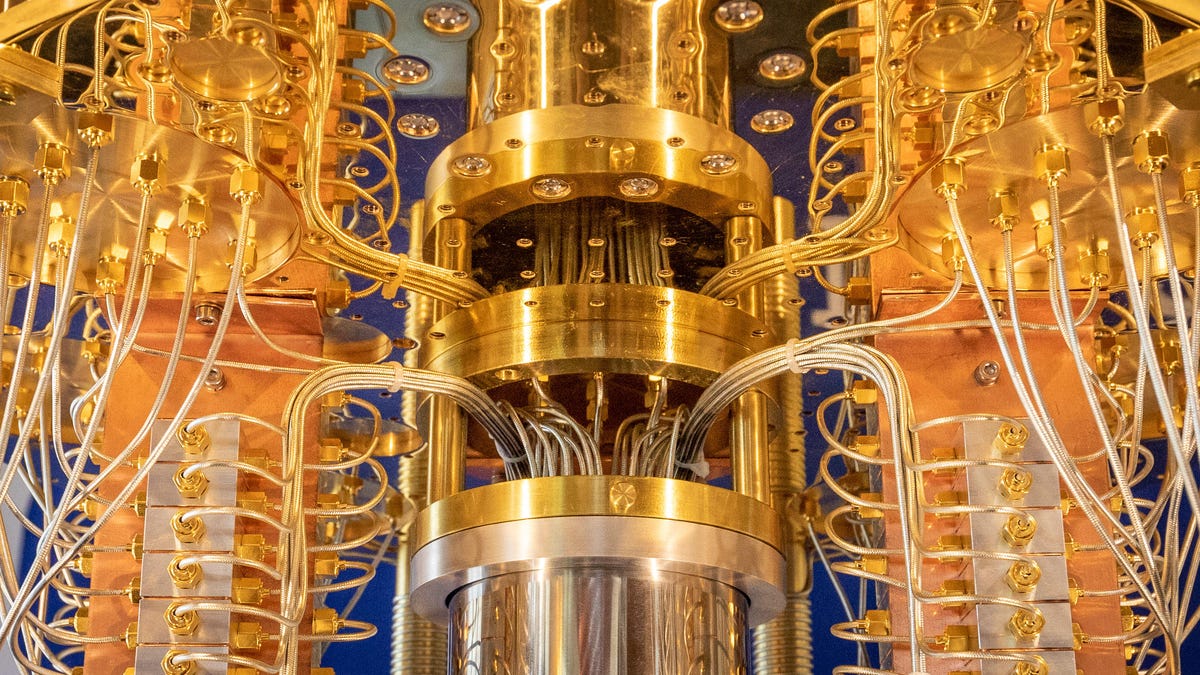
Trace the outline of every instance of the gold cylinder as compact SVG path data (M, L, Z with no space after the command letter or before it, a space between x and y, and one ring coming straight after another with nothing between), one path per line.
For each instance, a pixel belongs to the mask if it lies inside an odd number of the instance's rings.
M730 122L729 46L727 37L711 19L714 3L697 0L560 0L556 2L530 2L522 0L476 0L482 22L473 39L469 93L470 128L475 128L516 112L573 104L594 105L621 103L680 111L728 129Z
M733 405L730 426L730 450L734 489L739 493L766 503L771 503L767 398L761 391L751 391L741 396ZM763 221L753 216L738 216L726 221L726 260L732 264L763 247ZM741 293L737 299L740 309L758 318L763 316L764 289L760 286L755 286Z
M431 503L454 494L464 489L466 452L467 446L465 416L457 404L444 396L431 396L428 407L429 484L428 497ZM435 264L448 269L466 271L470 269L470 249L469 245L470 225L467 221L454 218L441 221L434 232L435 240ZM434 307L434 320L438 319L453 311L454 307L443 303Z

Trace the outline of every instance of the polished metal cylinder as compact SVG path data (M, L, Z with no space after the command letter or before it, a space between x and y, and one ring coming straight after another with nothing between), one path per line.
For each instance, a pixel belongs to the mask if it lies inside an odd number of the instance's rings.
M729 37L715 25L711 17L715 3L698 0L571 0L543 3L520 0L476 0L482 22L473 38L469 103L471 129L520 111L576 104L593 106L619 103L684 112L725 128L730 125Z
M627 567L591 566L535 570L488 578L468 585L454 595L450 604L450 672L483 675L499 674L610 675L746 674L747 670L747 598L726 584L685 574L655 570L644 563L634 563Z

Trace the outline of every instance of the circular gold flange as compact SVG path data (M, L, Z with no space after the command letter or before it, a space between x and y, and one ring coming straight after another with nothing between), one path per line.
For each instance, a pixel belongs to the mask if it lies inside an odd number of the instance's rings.
M714 298L662 287L611 284L577 284L532 288L490 297L452 313L431 328L423 345L424 368L465 377L486 388L529 377L600 371L661 376L705 386L732 364L773 344L766 326L749 315Z
M966 189L958 199L961 216L985 282L992 287L1005 288L1003 247L1000 231L990 222L989 197L1002 190L1015 192L1021 216L1013 231L1016 287L1022 290L1047 289L1047 261L1037 250L1034 224L1049 218L1049 193L1044 180L1036 174L1034 156L1045 145L1061 145L1069 151L1070 171L1060 184L1067 284L1076 289L1088 289L1080 260L1090 252L1106 250L1111 269L1107 286L1119 286L1125 282L1117 236L1129 237L1125 223L1115 223L1100 139L1090 129L1085 106L1080 105L1022 121L960 145L954 154L964 160ZM1145 130L1160 130L1170 138L1172 163L1163 176L1176 260L1181 269L1191 267L1195 242L1192 212L1179 198L1180 169L1200 159L1200 112L1180 110L1151 94L1127 98L1124 128L1114 136L1119 187L1125 212L1155 205L1152 178L1138 170L1132 156L1133 140ZM900 199L895 213L901 228L901 245L922 264L950 277L952 270L942 261L942 239L954 230L945 201L936 193L928 176L919 176ZM1165 275L1169 269L1161 239L1152 246L1153 276Z
M80 258L76 283L80 289L93 288L101 266L123 277L135 247L142 194L133 184L133 166L140 159L156 155L162 162L146 223L167 233L165 253L154 272L153 287L157 292L183 289L189 239L177 224L184 199L200 198L208 203L207 233L200 237L195 285L199 293L224 290L231 274L228 265L240 223L241 205L230 196L230 176L246 162L232 151L213 146L187 133L129 117L120 111L110 111L113 141L100 148L85 226L79 248ZM54 98L60 73L39 59L15 49L0 49L0 83L13 90L14 105L0 106L0 175L20 177L31 188L26 211L14 219L12 273L30 276L36 229L42 219L43 182L35 173L38 149L44 142L65 146L71 171L52 191L51 213L77 220L90 151L77 132L80 113L67 110ZM302 217L295 203L282 186L263 174L261 200L250 208L255 267L247 275L249 282L265 277L287 261L297 245ZM53 281L53 254L44 254L43 280ZM102 256L123 261L117 265L99 262Z
M323 341L322 346L322 356L326 359L363 364L375 363L387 357L392 351L391 339L384 333L370 324L339 317L323 317L322 322Z
M223 38L206 38L175 44L171 49L170 63L172 72L179 86L198 97L225 102L250 102L274 91L281 83L281 74L276 60L259 48Z
M651 179L659 189L641 201L654 201L679 208L718 224L733 216L758 216L765 224L773 222L771 170L754 148L728 130L683 113L633 105L615 104L598 107L567 105L512 114L470 132L451 144L431 165L426 184L428 231L445 217L464 218L477 227L528 205L582 197L622 197L621 182L631 178ZM717 152L734 157L735 169L716 175L702 171L702 159ZM455 169L455 161L463 157L485 158L491 169L483 175L465 176ZM535 188L549 184L557 188L552 198Z
M1022 70L1029 47L1028 38L1017 33L984 23L984 25L949 35L929 39L916 48L909 61L909 77L916 84L946 92L959 93L984 90L995 86L1018 74Z
M778 515L766 504L732 491L700 483L660 478L617 476L566 476L509 481L463 491L436 502L418 514L410 536L411 549L415 551L438 539L467 529L500 523L569 516L618 516L656 518L708 525L748 535L779 551L783 550L783 528Z

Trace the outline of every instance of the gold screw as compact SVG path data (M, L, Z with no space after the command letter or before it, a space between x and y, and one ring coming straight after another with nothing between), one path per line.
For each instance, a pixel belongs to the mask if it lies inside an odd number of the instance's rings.
M183 562L187 556L177 556L168 564L167 571L169 576L176 587L182 589L191 589L196 587L203 579L203 568L196 562L192 562L184 565Z
M1168 137L1160 130L1147 130L1138 135L1133 144L1133 152L1135 163L1141 172L1151 174L1158 174L1163 172L1170 164L1170 146Z
M186 652L179 650L169 650L164 656L161 662L161 667L164 675L195 675L199 672L197 663L193 661L176 662L175 658L186 654Z
M1025 593L1033 591L1040 580L1042 575L1039 565L1033 561L1018 560L1012 564L1006 575L1006 582L1014 592Z
M1003 528L1002 535L1004 539L1010 546L1017 547L1027 546L1032 540L1037 530L1036 520L1031 516L1025 516L1013 515L1008 518Z
M1019 453L1023 450L1028 439L1028 430L1021 424L1005 423L1000 426L993 442L993 449L1003 455L1009 455Z
M57 143L47 142L40 145L35 155L35 173L47 184L56 185L71 175L71 159L70 150L65 146Z
M1035 154L1034 160L1035 168L1035 173L1039 179L1048 184L1054 184L1069 175L1070 171L1069 153L1066 147L1061 145L1043 145Z
M20 215L26 211L29 197L29 184L20 177L6 176L0 176L0 214L12 216Z
M999 490L1002 495L1010 500L1017 500L1021 499L1028 494L1032 486L1033 481L1033 477L1031 473L1020 469L1008 468L1003 471L999 481Z
M1016 637L1021 640L1033 640L1039 636L1045 625L1045 619L1040 611L1021 608L1015 611L1009 622L1009 628Z
M192 430L188 430L188 426L186 422L178 428L177 434L177 438L186 454L204 454L211 446L211 440L207 431L203 426L199 426Z
M209 482L206 476L199 470L195 470L189 475L187 472L191 465L182 465L173 477L173 482L179 491L182 497L190 499L198 499L206 492Z
M186 519L183 518L185 511L181 510L174 515L170 522L171 527L177 540L184 543L195 543L203 539L206 532L206 528L203 520L199 517L194 517Z
M199 614L194 610L179 611L184 604L180 602L172 602L164 612L164 620L171 634L179 636L187 636L195 634L199 627Z
M178 219L179 226L186 232L189 237L197 238L205 234L208 230L208 223L212 220L209 206L203 198L197 197L188 197L182 202Z

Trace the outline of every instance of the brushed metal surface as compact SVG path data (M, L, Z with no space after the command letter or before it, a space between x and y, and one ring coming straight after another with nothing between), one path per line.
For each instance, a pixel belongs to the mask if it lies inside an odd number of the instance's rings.
M446 623L451 597L460 589L480 580L511 573L593 566L680 573L721 582L742 592L748 599L747 619L750 625L762 624L784 609L785 565L782 553L757 539L719 527L659 518L612 516L572 516L497 523L449 534L422 547L413 555L411 563L411 602L415 611L430 620Z
M662 675L741 674L747 672L747 598L724 583L656 569L589 566L533 570L484 579L468 585L453 596L450 607L450 672L477 675L556 674Z

